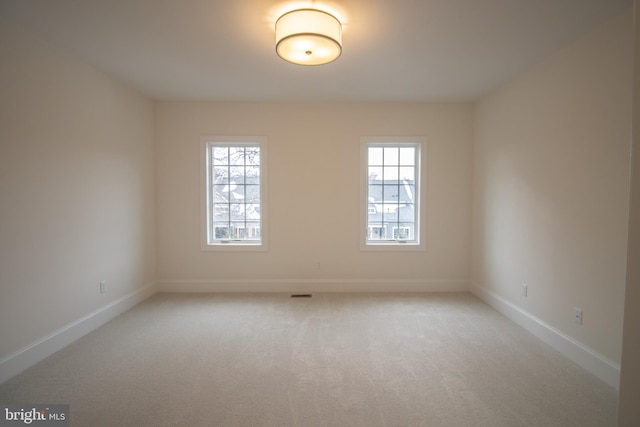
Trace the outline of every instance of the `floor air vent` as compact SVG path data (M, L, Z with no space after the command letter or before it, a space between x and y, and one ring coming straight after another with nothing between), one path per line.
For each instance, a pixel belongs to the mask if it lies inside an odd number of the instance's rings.
M312 294L291 294L291 298L311 298L312 296Z

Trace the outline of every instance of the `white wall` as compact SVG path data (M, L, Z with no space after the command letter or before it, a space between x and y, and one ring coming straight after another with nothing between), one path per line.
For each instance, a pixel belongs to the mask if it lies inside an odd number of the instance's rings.
M0 17L0 361L9 362L8 358L63 327L151 283L155 277L153 131L153 105L151 101L40 40ZM108 280L109 292L99 294L99 281Z
M636 1L634 7L634 34L635 38L634 53L633 98L633 140L631 196L627 269L627 281L625 297L625 305L624 328L621 371L619 413L619 427L633 427L640 424L640 368L640 201L640 34L640 3Z
M625 276L629 180L629 155L631 120L632 44L632 15L629 10L571 44L479 101L475 108L473 180L472 275L477 288L513 305L588 347L615 364L620 363ZM573 306L583 309L583 325L573 323ZM521 296L522 282L528 283L528 298Z
M160 289L245 290L287 290L282 284L315 283L318 290L379 290L440 288L459 289L469 277L470 195L470 179L472 124L472 106L468 104L435 105L423 104L374 104L199 103L161 102L156 104L156 124L158 251L158 278L164 285ZM200 225L199 144L202 135L262 135L268 137L269 187L269 251L262 253L209 253L200 251ZM409 135L425 136L428 144L427 185L427 252L382 253L359 252L359 170L360 136ZM184 287L185 282L215 282L220 286ZM396 283L396 288L381 284L372 287L370 279L385 280ZM260 281L255 286L243 287L242 281ZM230 280L237 282L221 289L220 283ZM321 271L315 270L316 261L321 261Z

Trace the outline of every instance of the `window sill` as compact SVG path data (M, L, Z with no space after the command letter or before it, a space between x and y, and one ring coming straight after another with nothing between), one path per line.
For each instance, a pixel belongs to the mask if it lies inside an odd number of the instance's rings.
M413 252L426 251L426 246L423 244L412 242L390 241L389 242L371 243L361 243L360 247L360 251L367 252L367 251L374 252L382 252L386 251L391 252Z
M263 252L267 251L267 246L264 242L262 243L247 243L230 241L226 243L204 244L200 247L202 252Z

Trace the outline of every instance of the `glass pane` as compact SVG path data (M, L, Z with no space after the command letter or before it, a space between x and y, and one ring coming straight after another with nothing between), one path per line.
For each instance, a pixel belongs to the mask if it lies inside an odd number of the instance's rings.
M400 186L399 191L399 202L402 203L413 203L415 199L414 200L415 190L415 186L413 185L405 184Z
M213 201L217 203L221 202L225 202L229 200L229 186L227 185L214 185L213 199L215 199Z
M368 196L368 202L381 202L383 199L383 186L381 185L369 185Z
M259 239L261 235L260 224L259 222L247 222L245 226L245 239L250 240L254 240Z
M377 225L375 226L370 226L368 229L368 238L371 240L379 240L384 238L384 229L381 225Z
M415 211L417 199L416 191L419 179L417 172L419 147L402 143L395 145L391 143L373 147L368 147L368 154L367 177L368 181L367 220L367 240L415 240L414 231L416 218Z
M229 147L229 163L232 165L244 165L244 147Z
M259 146L247 146L243 144L236 146L212 146L210 153L212 162L211 167L211 179L209 191L211 191L210 220L212 225L209 238L217 240L260 240L261 236L261 188L260 184L261 172L261 150Z
M247 204L246 207L246 219L249 220L259 220L260 218L260 205L258 204Z
M393 180L391 181L396 181L400 178L398 178L399 171L397 166L393 166L391 167L385 166L384 169L384 180L386 181Z
M234 187L232 191L230 191L230 201L244 202L245 200L245 186L243 185L240 185L236 186L232 186Z
M369 147L368 150L368 164L371 165L382 165L383 163L383 148L381 147Z
M217 184L221 183L225 183L227 182L228 174L228 168L226 167L214 167L213 172L213 182Z
M394 165L398 165L399 159L399 148L395 147L384 147L384 164L385 166Z
M394 184L392 185L384 185L383 194L383 199L385 203L397 203L399 200L399 189L398 185Z
M400 167L399 170L399 179L409 181L413 183L415 179L415 168L413 167Z
M214 238L219 240L224 239L229 239L229 230L228 226L215 226L214 231Z
M216 222L228 222L229 218L229 205L227 204L214 204L213 206L214 220Z
M227 229L227 235L226 239L237 239L237 229L234 224L230 224L230 225Z
M399 220L402 221L408 221L412 222L415 220L414 205L410 204L412 205L405 205L399 208Z
M377 181L381 181L383 178L383 169L382 167L374 166L370 166L368 169L368 179L370 183Z
M400 165L412 166L415 165L415 147L404 147L400 148Z
M398 208L398 204L390 204L386 203L382 205L382 212L384 213L384 217L385 221L393 220L396 219L396 213Z
M397 226L397 222L384 222L383 224L385 231L385 235L382 237L386 240L393 239L393 231L396 226Z
M231 204L230 205L230 212L231 220L234 221L240 220L244 220L245 216L245 205L243 204L237 203L233 203Z
M260 148L258 147L246 147L245 150L245 160L246 164L252 166L256 166L260 165Z
M246 167L245 172L246 176L245 183L252 184L259 184L260 182L260 167L254 166L250 166Z
M245 193L246 197L245 201L247 202L245 203L259 203L260 201L260 186L258 185L249 185L245 186L246 191Z
M244 167L240 166L232 166L230 169L230 181L237 184L243 184L244 182L244 178L245 174Z
M228 148L226 147L213 147L213 164L216 165L224 165L228 164Z
M393 234L393 238L399 240L406 240L411 238L411 231L409 227L401 226L399 227L394 227Z

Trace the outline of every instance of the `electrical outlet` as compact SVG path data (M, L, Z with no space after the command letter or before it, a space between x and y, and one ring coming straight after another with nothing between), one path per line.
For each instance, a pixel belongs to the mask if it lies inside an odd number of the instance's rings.
M321 269L321 265L320 261L317 261L316 264L316 270L320 270Z
M100 283L100 293L106 293L107 291L107 284L106 280L102 280Z
M526 283L522 283L521 294L523 297L527 297L528 295L528 285Z
M574 307L574 322L581 325L582 323L582 310L578 308Z

